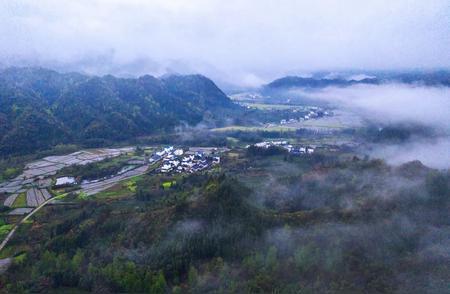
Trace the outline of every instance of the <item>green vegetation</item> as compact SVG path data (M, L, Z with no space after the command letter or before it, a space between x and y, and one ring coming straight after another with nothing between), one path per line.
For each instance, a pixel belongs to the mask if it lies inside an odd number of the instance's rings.
M127 180L126 185L127 187L130 192L136 192L136 179L133 179L128 181Z
M177 176L145 175L125 181L106 191L70 205L44 207L35 217L33 226L23 227L6 250L18 259L1 280L2 289L11 292L45 292L69 289L84 291L173 293L237 292L323 293L332 292L446 292L450 271L447 260L441 254L448 244L448 210L450 206L450 173L427 169L417 161L394 168L378 160L364 160L338 153L293 157L283 154L247 153L234 149L223 161L220 171ZM40 245L26 247L27 243Z
M84 191L80 191L78 194L78 199L83 200L89 199L87 198L89 197Z
M231 117L239 115L240 109L210 80L200 75L174 76L158 79L148 75L135 79L124 79L111 76L94 77L73 73L62 74L41 68L10 68L1 71L0 80L0 155L23 154L49 149L53 146L75 144L90 147L103 146L114 142L132 139L139 136L156 134L170 131L183 122L194 126L204 119L221 124Z
M292 131L296 129L295 127L290 127L282 126L284 127L279 126L267 127L257 127L237 126L229 126L225 127L217 128L212 129L212 131L217 132L239 131L250 132L288 132Z
M258 103L244 103L244 105L252 108L264 110L287 110L292 109L290 110L297 109L303 110L304 107L298 105L278 104Z
M135 193L137 189L137 183L144 177L142 176L137 176L130 179L123 181L120 182L116 184L112 187L103 191L92 196L88 196L92 199L111 199L126 198Z
M80 181L85 180L93 180L109 176L115 175L125 167L130 157L124 155L118 157L106 159L99 162L90 163L86 165L74 165L64 168L59 171L57 176L70 176L78 178Z
M26 193L20 193L17 197L12 206L12 208L28 207L27 206L26 197Z
M20 265L25 263L27 257L27 253L23 253L21 254L20 254L14 257L14 262L16 265Z
M172 187L172 186L176 184L176 181L167 181L162 184L162 185L164 189L168 189Z
M21 169L12 167L8 167L10 168L6 168L0 176L0 180L4 180L11 179L17 176L21 173Z
M15 226L11 224L5 224L0 226L0 239L3 240L6 236L12 229Z

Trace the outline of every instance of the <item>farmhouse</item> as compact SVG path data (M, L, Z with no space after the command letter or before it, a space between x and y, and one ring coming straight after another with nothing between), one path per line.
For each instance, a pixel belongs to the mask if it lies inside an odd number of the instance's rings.
M174 151L174 155L179 156L183 155L184 153L183 149L177 149Z
M294 146L290 144L286 141L265 141L263 142L257 143L252 146L254 146L260 148L264 148L266 149L272 146L275 146L280 147L285 149L291 154L296 155L307 154L311 154L315 151L314 147L308 146ZM247 145L246 149L247 148L248 148L252 145Z
M76 184L76 182L75 178L71 177L61 177L56 179L56 182L54 186L57 188L61 187L65 187L70 186Z

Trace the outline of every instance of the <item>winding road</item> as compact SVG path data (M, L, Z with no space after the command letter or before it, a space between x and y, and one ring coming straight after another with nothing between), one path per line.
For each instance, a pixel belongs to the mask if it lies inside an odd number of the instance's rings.
M0 251L2 251L9 241L13 236L17 229L18 229L19 225L24 223L32 216L48 203L54 199L55 198L50 198L45 201L40 205L34 209L34 210L23 218L20 222L15 225L13 229L9 232L5 239L4 239L0 245Z

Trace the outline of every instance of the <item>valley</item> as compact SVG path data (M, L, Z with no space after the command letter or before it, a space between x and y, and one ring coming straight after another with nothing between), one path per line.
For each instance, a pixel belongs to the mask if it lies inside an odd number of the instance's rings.
M90 0L60 1L0 0L0 293L70 293L235 294L260 293L291 294L345 294L352 293L433 294L450 293L450 6L448 0L411 1L351 0L342 1L254 0L239 1L199 0Z
M110 129L116 127L94 113L85 123L75 118L78 128L87 128L99 124L95 135L85 132L84 137L60 139L70 122L58 121L58 141L34 150L3 153L0 192L1 209L0 214L0 281L9 292L44 292L52 290L102 292L203 293L212 291L238 292L288 292L299 287L311 292L379 291L384 292L405 292L428 288L431 280L434 289L445 289L450 270L440 251L432 249L445 247L448 233L446 213L450 204L450 179L448 170L428 166L417 160L391 164L370 152L393 146L404 146L418 140L432 141L446 138L446 132L437 132L420 124L377 120L363 112L321 100L310 100L282 91L267 95L266 90L227 96L200 77L164 78L158 82L173 92L173 100L182 90L200 99L186 103L188 108L203 114L189 123L183 119L183 112L172 104L164 106L175 111L173 115L150 108L140 114L158 115L150 120L157 124L160 117L171 117L166 127L133 133L133 125L126 125L125 137L110 137ZM130 97L139 101L132 107L146 108L147 99L140 96L119 95L113 91L103 95L101 99L123 100L131 106ZM84 76L95 92L115 79L102 77L100 85ZM128 123L141 124L137 108ZM78 111L75 102L71 100L65 114ZM118 80L113 88L117 91L129 81ZM130 82L140 91L143 77ZM167 93L158 98L163 106ZM16 106L12 105L10 114L14 118ZM38 140L27 132L27 140ZM119 103L117 110L129 107ZM61 107L62 100L50 107ZM115 111L105 104L109 114ZM20 114L17 122L23 127Z

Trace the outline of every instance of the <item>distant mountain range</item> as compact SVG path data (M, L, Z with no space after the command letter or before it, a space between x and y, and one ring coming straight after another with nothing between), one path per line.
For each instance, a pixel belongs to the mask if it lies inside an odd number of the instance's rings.
M148 75L131 79L118 78L109 75L101 77L84 75L77 73L61 73L41 68L8 68L0 72L0 155L22 153L48 148L59 143L95 143L104 140L123 140L134 137L168 131L181 124L194 125L205 119L218 120L225 119L239 108L209 79L200 75L170 76L159 79Z
M350 77L346 78L340 77L332 77L334 78L320 76L308 77L288 76L275 80L264 86L264 89L271 90L277 89L300 88L322 88L331 86L344 87L359 84L374 84L393 83L416 84L421 84L429 86L446 86L450 87L450 72L446 71L435 71L437 72L419 73L382 73L374 75L361 75L363 78L354 78Z

